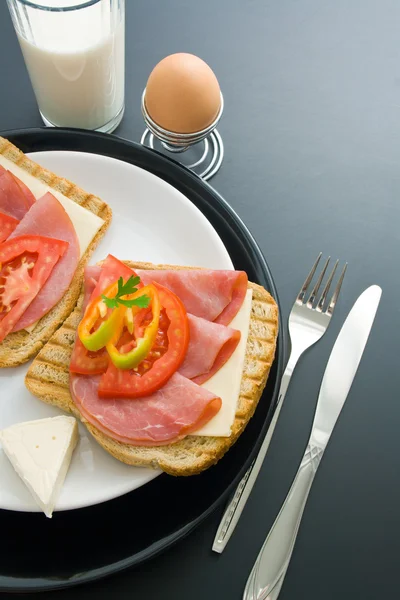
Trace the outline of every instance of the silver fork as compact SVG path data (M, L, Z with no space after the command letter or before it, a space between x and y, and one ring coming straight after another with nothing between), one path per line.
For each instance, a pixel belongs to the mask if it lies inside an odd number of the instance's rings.
M212 548L215 552L222 553L234 530L253 487L267 452L283 403L293 371L301 355L321 338L327 329L335 308L347 267L347 263L345 264L333 294L329 302L326 301L339 261L337 260L328 279L319 299L317 297L331 258L329 256L308 298L307 295L322 255L320 252L298 295L289 316L289 333L292 347L289 359L281 381L277 406L264 440L257 456L243 477L225 511L216 534Z

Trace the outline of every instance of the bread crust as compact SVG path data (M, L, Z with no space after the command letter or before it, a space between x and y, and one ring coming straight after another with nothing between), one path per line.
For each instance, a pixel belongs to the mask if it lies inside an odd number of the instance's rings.
M66 197L87 209L104 220L103 224L80 260L69 288L56 306L40 319L31 334L24 330L9 334L0 344L0 368L17 366L23 364L36 355L57 329L70 314L74 308L80 295L83 279L84 268L93 252L104 235L111 221L112 215L111 208L99 198L83 190L73 183L53 173L34 162L9 141L4 138L0 137L0 154Z
M262 287L250 282L249 286L253 291L251 318L238 405L230 437L197 436L192 434L173 444L158 447L136 446L121 443L107 436L85 420L72 400L69 389L69 364L75 338L76 329L80 321L83 299L83 290L75 309L65 323L52 337L33 362L26 375L25 383L30 392L43 401L56 406L80 419L92 435L103 448L120 461L130 465L157 468L175 476L186 476L198 474L220 460L238 438L253 415L266 384L275 354L278 331L278 308L272 296ZM181 269L185 267L125 261L127 265L134 269Z

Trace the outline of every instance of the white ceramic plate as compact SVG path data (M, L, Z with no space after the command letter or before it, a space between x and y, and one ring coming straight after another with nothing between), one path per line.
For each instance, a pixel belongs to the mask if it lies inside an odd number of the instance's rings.
M160 263L201 266L218 269L233 269L231 260L219 236L205 217L186 197L167 183L142 169L112 158L91 154L72 152L49 151L35 153L30 156L46 168L67 178L103 199L113 208L113 219L110 227L92 258L91 264L111 253L120 258L140 260ZM91 437L84 427L80 424L80 441L74 453L72 463L55 510L68 510L92 505L112 499L140 487L159 475L159 471L130 467L119 462L103 450ZM0 369L0 429L19 422L58 415L62 412L41 402L29 393L24 386L24 377L30 363L14 369ZM0 509L35 512L39 510L22 482L16 474L1 448L0 453Z

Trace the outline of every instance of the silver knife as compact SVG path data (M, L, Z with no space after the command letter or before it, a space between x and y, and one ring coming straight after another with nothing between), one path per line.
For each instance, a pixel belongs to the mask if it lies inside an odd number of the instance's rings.
M302 461L287 497L274 523L251 571L242 600L274 600L278 598L291 557L302 516L314 477L337 420L350 389L366 345L380 300L382 291L380 287L373 285L364 291L355 303L342 327L331 353L324 375L321 386L311 433Z

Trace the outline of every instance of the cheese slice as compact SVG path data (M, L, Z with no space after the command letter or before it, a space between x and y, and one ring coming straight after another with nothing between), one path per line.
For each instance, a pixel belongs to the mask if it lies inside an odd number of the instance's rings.
M241 332L241 338L239 343L229 360L207 381L201 386L220 397L222 401L222 405L218 413L205 425L199 430L194 432L195 435L206 436L229 437L231 434L231 428L234 421L238 402L247 341L250 322L252 302L252 290L248 290L242 305L239 311L232 321L229 326Z
M35 500L47 517L51 517L69 467L73 451L78 441L78 428L76 418L65 416L60 416L16 424L0 432L0 439L5 453L9 459L15 470L27 487Z
M80 256L82 257L91 242L98 231L104 223L104 220L52 188L33 176L23 169L11 161L0 155L0 165L7 169L15 175L26 184L37 200L49 191L61 203L69 216L74 226L80 245Z
M7 169L15 175L26 184L35 197L37 199L49 192L60 201L70 218L74 226L80 245L80 257L82 257L95 236L104 223L104 220L76 203L30 174L26 171L0 154L0 165ZM37 321L25 329L29 334L33 331L37 324Z

